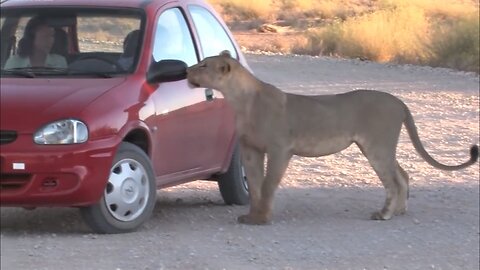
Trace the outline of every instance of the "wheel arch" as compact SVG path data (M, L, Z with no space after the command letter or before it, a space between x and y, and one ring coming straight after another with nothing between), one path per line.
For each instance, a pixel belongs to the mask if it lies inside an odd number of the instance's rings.
M122 141L124 142L128 142L137 146L144 151L150 158L151 148L151 144L148 133L147 131L141 128L135 128L127 133Z
M151 159L152 147L152 135L149 126L144 122L135 118L134 120L126 122L123 126L118 133L118 137L121 138L119 142L127 142L135 145L141 149Z

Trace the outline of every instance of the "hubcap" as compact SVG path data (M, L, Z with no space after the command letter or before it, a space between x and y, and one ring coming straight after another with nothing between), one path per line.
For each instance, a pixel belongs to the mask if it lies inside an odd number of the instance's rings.
M248 191L248 186L247 177L245 171L244 166L241 166L241 167L242 183L245 189Z
M123 159L115 164L112 168L105 191L105 203L110 214L115 218L121 221L132 221L142 214L148 201L150 188L148 184L148 176L144 167L138 162L132 159Z

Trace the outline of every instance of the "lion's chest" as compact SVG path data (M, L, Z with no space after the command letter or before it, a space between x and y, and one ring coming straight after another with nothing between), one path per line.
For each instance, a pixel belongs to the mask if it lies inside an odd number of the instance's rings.
M244 97L243 102L236 102L241 106L236 106L236 123L237 133L242 143L258 149L265 152L273 145L289 145L288 139L290 139L288 123L288 119L286 114L285 99L285 95L278 90L271 87L266 87L261 91Z
M237 121L237 133L241 142L251 147L257 148L258 150L265 151L266 147L266 141L264 136L261 131L262 127L258 125L255 122L244 120Z
M273 145L282 145L286 146L289 145L290 136L288 130L285 119L274 119L266 115L256 115L256 117L237 118L237 133L242 143L246 144L259 150L265 152Z

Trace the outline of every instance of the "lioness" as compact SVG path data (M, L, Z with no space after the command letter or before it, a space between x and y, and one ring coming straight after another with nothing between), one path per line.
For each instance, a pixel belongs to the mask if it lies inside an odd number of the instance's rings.
M470 150L470 160L459 165L450 166L439 163L426 152L420 140L410 111L402 101L387 93L376 91L360 90L334 95L305 96L286 93L269 84L260 81L238 62L227 54L210 57L187 69L187 79L192 86L210 88L220 91L233 108L236 116L236 129L241 149L242 159L247 178L250 197L250 212L237 218L240 223L251 224L265 224L271 220L274 192L278 186L292 156L317 157L336 153L355 143L366 157L382 182L386 190L386 202L381 210L372 214L371 218L377 220L387 220L406 211L409 185L408 174L401 168L396 159L396 148L403 123L416 150L430 165L443 170L459 170L475 163L478 158L478 145L473 145ZM264 174L264 159L267 154L267 170Z

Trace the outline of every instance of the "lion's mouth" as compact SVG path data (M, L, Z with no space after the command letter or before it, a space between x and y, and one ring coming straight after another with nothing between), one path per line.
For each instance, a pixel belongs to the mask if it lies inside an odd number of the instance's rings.
M201 86L199 84L189 79L188 81L189 85L193 88L198 88Z
M186 78L190 87L193 88L197 88L201 87L199 83L197 82L196 77L198 77L191 73L191 69L189 67L187 70L187 74Z

